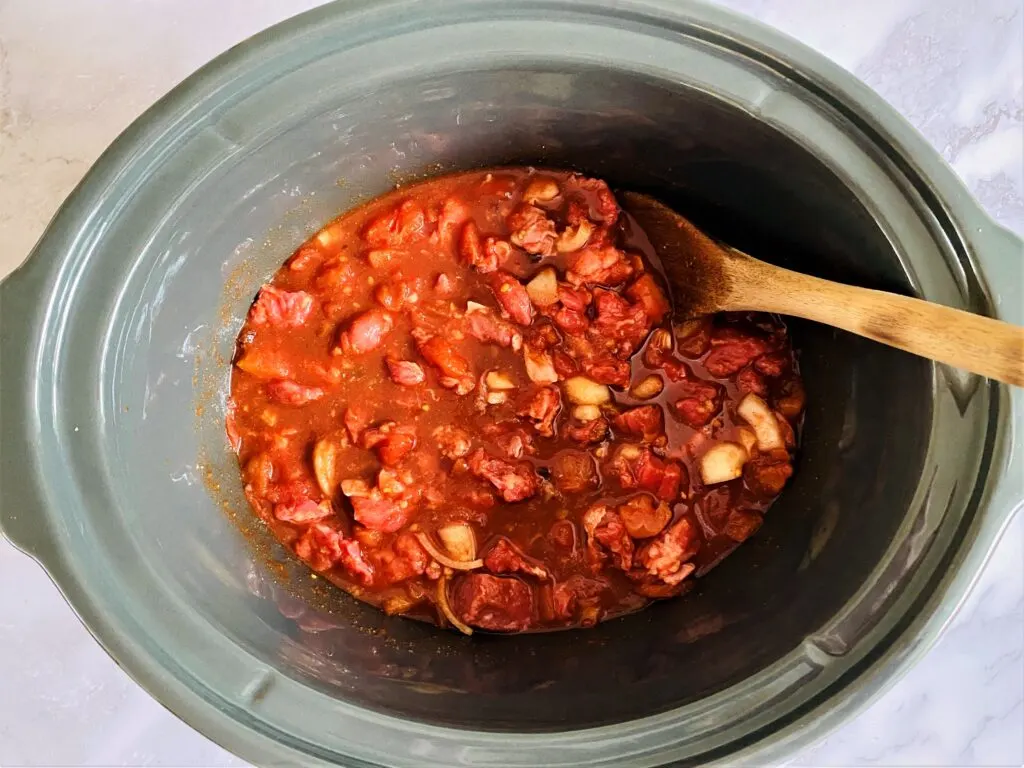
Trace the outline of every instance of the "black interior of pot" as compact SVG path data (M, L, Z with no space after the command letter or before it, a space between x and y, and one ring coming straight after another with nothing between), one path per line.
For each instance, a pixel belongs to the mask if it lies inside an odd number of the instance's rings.
M252 646L276 647L276 667L342 699L395 715L475 729L553 730L575 728L646 716L704 697L752 674L797 647L836 613L864 581L902 522L922 464L931 409L929 368L923 361L826 327L794 321L791 326L807 386L808 407L796 474L759 533L703 579L691 594L590 630L508 637L477 635L469 639L409 621L386 617L308 578L299 566L285 587L269 576L256 577L250 607L260 620L241 641ZM890 245L862 204L822 162L756 118L696 90L657 83L629 72L521 71L442 74L403 84L316 117L277 140L281 147L316 146L342 179L383 178L390 165L440 171L505 164L532 164L576 168L608 180L614 187L649 192L668 202L715 236L761 258L823 277L907 293L911 285ZM272 143L245 162L272 165L281 153ZM211 593L201 598L213 605L224 597Z

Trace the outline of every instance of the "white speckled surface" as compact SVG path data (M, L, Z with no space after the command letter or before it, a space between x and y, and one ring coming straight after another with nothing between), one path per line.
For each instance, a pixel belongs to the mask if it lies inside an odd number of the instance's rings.
M22 260L59 204L106 145L149 104L199 65L251 33L319 2L305 0L0 0L0 276ZM773 24L837 61L879 91L939 149L994 217L1017 232L1024 232L1024 2L1020 0L729 0L724 4ZM0 542L0 765L123 765L226 766L243 764L171 716L122 673L85 631L36 564ZM868 710L793 761L802 766L1024 766L1024 519L1018 514L962 612L927 657Z

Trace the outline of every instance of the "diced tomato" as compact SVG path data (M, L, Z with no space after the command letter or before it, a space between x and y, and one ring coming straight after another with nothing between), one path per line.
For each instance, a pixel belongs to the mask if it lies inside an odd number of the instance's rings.
M649 273L641 276L624 291L628 297L643 307L653 325L660 324L670 309L670 305L653 277Z
M391 467L395 466L416 447L416 435L415 428L408 426L398 426L393 422L387 422L376 428L367 429L362 435L362 443L365 448L376 450L381 461L386 466Z

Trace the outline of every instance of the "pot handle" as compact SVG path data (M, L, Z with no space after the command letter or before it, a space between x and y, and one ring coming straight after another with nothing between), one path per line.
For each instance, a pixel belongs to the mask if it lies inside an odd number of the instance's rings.
M981 267L996 314L1000 319L1018 325L1024 325L1024 240L1014 233L997 224L985 215L981 215L975 225L978 247L973 255ZM1000 469L1001 477L993 492L990 507L1000 515L998 523L1002 529L1024 505L1024 389L1004 386L1002 395L1009 402L1009 418L1003 421L1002 428L1006 430L1006 440Z
M33 362L38 354L39 335L33 329L38 329L44 315L47 277L43 259L34 253L22 265L0 282L0 366L3 384L0 388L0 452L3 456L0 466L0 533L16 547L41 562L58 545L51 531L52 522L46 514L45 490L40 483L38 446L43 443L33 390L38 383Z

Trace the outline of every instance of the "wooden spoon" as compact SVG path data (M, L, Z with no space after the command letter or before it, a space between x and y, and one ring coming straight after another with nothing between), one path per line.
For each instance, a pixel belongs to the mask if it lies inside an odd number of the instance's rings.
M627 192L619 195L624 207L643 228L662 261L671 284L676 315L682 319L722 311L763 311L791 315L833 326L909 352L1024 388L1024 328L1000 321L916 299L880 291L841 284L777 267L715 242L680 215L647 195Z

